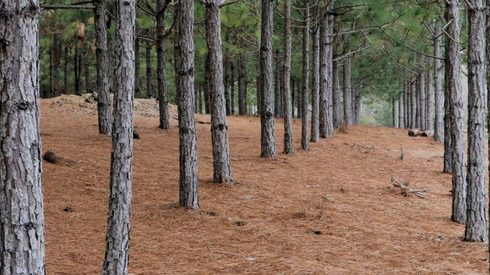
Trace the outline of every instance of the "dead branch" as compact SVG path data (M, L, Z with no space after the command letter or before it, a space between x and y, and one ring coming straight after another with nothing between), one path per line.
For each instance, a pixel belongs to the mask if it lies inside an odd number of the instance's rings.
M409 196L414 195L420 198L425 199L426 197L426 192L430 191L429 190L425 189L413 189L408 187L408 182L404 183L397 179L397 178L393 176L392 175L391 180L392 185L396 187L401 189L401 194L405 196Z

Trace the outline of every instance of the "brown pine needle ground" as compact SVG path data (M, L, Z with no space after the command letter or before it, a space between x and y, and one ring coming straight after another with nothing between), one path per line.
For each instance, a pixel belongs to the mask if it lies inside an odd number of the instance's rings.
M287 157L281 154L273 161L259 158L260 122L256 117L229 117L232 163L237 184L231 187L212 184L212 158L210 142L210 125L197 123L201 210L192 212L176 208L178 197L178 130L174 119L170 130L157 129L156 105L153 100L138 100L135 105L138 114L135 123L141 139L135 141L132 226L130 261L130 273L137 274L359 274L416 273L482 274L487 271L486 245L461 242L464 226L450 222L450 176L442 173L442 153L442 145L433 143L430 138L409 138L405 130L374 127L353 127L329 140L313 144L309 153L299 150L300 120L295 121L295 155ZM98 135L95 105L72 95L42 101L42 132L43 152L51 150L77 163L72 166L43 163L46 215L46 250L48 274L100 274L102 264L107 217L110 149L110 137ZM401 179L418 179L411 185L427 187L426 199L400 196L389 189L392 174ZM278 152L282 151L282 122L277 122ZM209 121L208 116L198 115L198 121ZM400 160L400 146L403 146L404 160Z

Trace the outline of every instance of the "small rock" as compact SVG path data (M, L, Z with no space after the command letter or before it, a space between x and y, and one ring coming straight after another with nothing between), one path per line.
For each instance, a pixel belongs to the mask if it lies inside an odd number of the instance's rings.
M133 139L140 139L140 137L139 133L138 133L135 131L133 131Z

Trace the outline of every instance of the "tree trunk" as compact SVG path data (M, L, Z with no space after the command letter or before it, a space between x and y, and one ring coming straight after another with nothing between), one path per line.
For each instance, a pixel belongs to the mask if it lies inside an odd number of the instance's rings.
M443 67L442 61L436 58L433 60L434 66L434 70L433 74L435 105L434 137L434 141L443 143L444 139L444 124L443 120L444 116L443 95L443 77L442 73ZM435 24L434 35L434 56L438 57L442 57L441 48L441 36L442 32L441 23L437 20Z
M60 55L60 42L58 38L58 34L56 32L53 34L52 57L52 74L53 78L51 90L51 95L52 97L56 97L60 95L59 82L59 77Z
M2 145L0 149L0 215L0 274L45 274L44 251L44 216L43 191L41 173L41 152L39 114L40 105L38 99L40 95L39 78L39 27L40 9L38 0L30 1L4 1L1 7L3 14L0 18L1 39L0 61L0 99L1 103L0 114L0 141Z
M272 3L273 5L273 0L261 0L262 5L261 8L261 36L260 59L260 70L263 78L261 90L262 94L261 132L261 157L270 158L276 158L276 150L274 132L274 100L273 79L272 56L273 14Z
M76 95L80 95L80 84L79 65L79 49L78 42L75 42L75 51L74 66L75 84L75 93Z
M106 14L106 0L94 0L95 10L96 46L97 79L97 100L98 118L99 134L110 134L112 126L112 113L110 101L110 92L109 69L109 59L107 43Z
M275 72L275 92L274 90L275 96L275 102L274 100L275 105L274 109L275 117L278 118L282 117L283 115L281 111L282 102L282 98L281 94L282 90L281 84L282 80L281 73L282 75L281 68L281 58L278 50L276 50L275 55L275 63L276 67Z
M84 60L83 64L84 68L85 88L85 92L88 93L92 92L91 91L90 84L90 70L89 66L90 66L89 62L89 58L87 53L85 51L84 56Z
M418 79L419 77L418 84L418 101L419 99L418 108L418 114L419 112L418 120L418 124L420 129L426 130L425 120L425 113L426 107L425 109L426 97L426 92L425 87L426 89L425 78L425 73L423 72L419 72Z
M344 103L343 101L344 109L344 124L350 127L353 123L352 112L351 113L352 107L352 103L351 99L352 99L351 77L351 57L349 56L345 58L344 63L344 72L343 70L344 76Z
M446 45L446 86L450 99L451 128L452 156L452 199L452 220L459 223L466 223L466 177L464 153L465 144L463 133L463 105L461 80L460 41L460 5L458 0L449 0L446 4L446 12L445 16L448 23Z
M295 95L296 97L295 90L295 80L294 78L290 78L289 85L290 95L289 95L291 103L291 108L292 110L291 112L293 119L295 115ZM286 93L286 87L283 82L284 96ZM287 107L285 104L285 115L287 115ZM284 75L284 69L283 72L283 79L285 79ZM285 100L287 99L284 99L283 103L285 103ZM283 63L283 67L285 66ZM284 80L284 81L285 82L287 80Z
M65 47L64 50L64 77L64 93L67 94L68 92L68 72L69 54L68 47Z
M146 80L147 96L151 98L152 97L156 97L156 96L153 92L152 85L153 79L152 72L151 55L152 45L150 41L146 41L146 56L145 54L146 60Z
M468 0L468 20L469 24L468 49L468 151L467 178L467 216L464 241L482 242L487 240L488 235L487 220L487 206L485 176L484 144L486 91L485 88L485 74L486 70L485 57L485 8L483 0Z
M176 23L175 27L174 50L175 56L174 60L176 81L177 102L179 117L180 165L180 182L179 202L180 206L185 208L196 209L199 207L198 193L197 154L197 149L194 110L194 43L194 0L181 0L175 4L175 17Z
M257 112L255 113L260 114L261 112L261 103L260 105L261 99L261 94L260 89L261 83L260 85L261 79L261 78L262 77L258 76L256 78L256 102Z
M135 0L117 1L118 26L116 34L117 51L116 88L114 107L114 122L113 126L110 180L109 214L106 241L105 257L103 268L103 274L128 274L128 265L130 241L130 226L132 187L133 125L134 71L134 44L136 9Z
M404 97L404 93L402 92L399 97L399 125L400 123L399 128L405 128L405 112L404 108L405 106Z
M312 103L311 126L311 133L310 142L317 142L319 138L319 120L320 113L319 115L320 88L320 33L320 29L318 23L313 33L312 65L312 72L313 70L312 79Z
M426 130L431 131L433 131L433 114L432 107L434 103L434 97L433 84L430 72L428 69L425 73L427 75L425 76L426 82L426 94L425 115L425 126Z
M293 109L293 105L294 96L292 100L291 96L294 91L291 91L291 80L290 74L291 66L291 49L292 45L291 30L291 0L284 0L284 52L283 75L284 80L283 84L284 90L284 104L285 108L284 121L284 154L294 154L292 126Z
M198 85L198 86L194 88L198 91L199 95L199 100L198 98L199 104L198 102L199 108L199 113L202 114L204 113L203 106L203 98L204 94L203 87L202 85Z
M331 13L330 10L333 5L333 2L330 2L328 9L327 15L328 23L327 32L325 37L326 47L326 70L327 74L325 79L327 102L327 137L333 136L334 132L333 104L333 46L334 42L333 35L334 17Z
M235 68L233 63L230 63L230 113L231 115L235 114L235 94L234 90L235 84Z
M301 141L301 147L304 151L309 149L308 138L308 106L309 84L309 43L310 19L309 0L304 0L304 21L302 43L303 48L302 51L302 78L301 101L301 116L302 120Z
M354 107L355 112L354 110L353 120L356 125L360 124L360 119L361 107L361 95L359 90L357 89L353 89L352 91L355 96L354 97L354 102L353 102L355 109Z
M135 40L135 96L141 96L140 73L140 63L139 59L140 53L140 47L139 38L136 37Z
M320 74L319 72L320 80L320 100L319 104L320 132L320 138L328 138L328 108L329 110L327 95L327 88L328 68L327 64L328 50L328 15L324 15L319 19L320 29L320 55L319 59L320 65Z
M211 117L211 126L213 154L214 182L221 183L231 183L233 178L230 160L230 156L228 138L228 127L226 119L226 104L224 92L223 69L223 61L221 41L221 31L220 6L221 0L206 0L206 38L208 50L209 72L210 105Z
M411 107L412 105L411 112L412 116L411 118L412 122L411 124L411 128L415 128L418 127L417 120L417 107L419 100L418 102L417 95L417 82L415 78L412 82L411 87Z
M245 61L242 56L240 56L239 69L239 83L238 81L239 95L238 101L239 109L239 115L247 115L247 100L246 79L246 74Z
M334 128L337 128L341 126L342 122L341 106L340 95L340 85L339 81L338 64L335 60L332 67L333 86L333 90L332 88L333 93L332 97L333 101L333 118Z
M224 73L225 77L224 80L225 96L226 114L227 116L231 115L231 107L230 88L230 63L228 62L224 62Z
M159 105L159 128L164 129L168 129L170 126L168 104L168 96L166 74L166 67L165 36L165 10L167 3L168 5L169 0L157 0L157 14L156 18L157 24L156 38L157 56L157 85L158 93L157 97Z

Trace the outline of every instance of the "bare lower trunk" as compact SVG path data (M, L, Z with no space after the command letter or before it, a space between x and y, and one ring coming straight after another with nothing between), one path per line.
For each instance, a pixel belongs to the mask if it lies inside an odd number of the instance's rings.
M176 83L177 101L179 117L179 147L180 157L179 206L196 210L199 206L198 189L198 184L197 163L198 165L195 122L194 113L194 49L194 0L181 0L176 4L175 11L175 17L176 23L175 28L174 49L175 57L174 59Z
M426 92L425 113L425 126L426 130L431 131L433 131L433 113L432 108L434 101L433 85L431 76L430 71L426 71L426 77L425 75L426 81Z
M282 90L281 79L282 81L281 73L282 75L281 67L281 63L280 61L281 59L279 55L279 51L276 51L276 56L275 60L276 60L275 66L276 64L275 77L275 92L274 90L275 96L275 106L274 111L276 119L277 118L279 118L283 116L282 107L282 95L281 97Z
M486 92L485 81L486 64L485 63L485 12L483 0L468 0L468 20L469 24L468 51L468 151L467 178L467 216L464 240L468 241L481 242L486 241L488 236L487 221L487 206L485 176L484 144Z
M443 123L444 116L443 93L443 74L443 65L440 59L435 58L433 62L434 62L434 71L433 76L434 88L435 110L434 133L434 140L442 143L444 140L444 121ZM441 36L442 32L441 27L441 23L437 20L435 24L434 35L434 56L438 57L442 56L441 51Z
M153 92L152 86L153 78L152 71L151 56L151 52L152 46L150 41L146 41L146 50L145 54L146 62L146 82L147 96L150 97L154 97L155 95Z
M240 57L239 68L239 79L238 83L239 95L238 94L239 115L247 115L247 101L246 76L246 72L245 61L243 57Z
M128 267L130 240L130 225L132 189L133 123L134 73L134 47L136 4L135 0L118 1L118 25L116 36L118 62L116 72L116 89L114 107L114 121L113 125L110 182L109 213L107 230L105 255L103 267L103 274L128 274Z
M109 56L107 42L106 15L106 0L96 0L94 3L96 8L95 13L96 41L96 51L97 73L97 102L98 116L99 134L110 134L112 126L112 110L110 102L109 61Z
M351 60L350 56L346 58L345 57L344 64L344 97L343 96L344 103L343 101L344 109L344 124L350 127L353 123L352 112L351 113L352 107L352 103L351 99L352 99L351 77Z
M333 42L334 44L333 33L334 17L330 11L332 5L333 7L333 2L330 1L327 16L328 20L328 24L326 36L326 58L326 73L327 71L325 82L326 87L327 107L327 137L332 137L334 133L333 103Z
M294 153L293 141L292 124L292 119L293 115L291 93L290 69L291 63L291 17L291 0L285 0L284 5L284 20L285 18L284 35L285 40L284 43L284 53L283 76L284 80L283 84L284 90L284 104L285 108L284 121L284 154L290 154Z
M319 69L319 57L320 53L319 48L319 42L320 34L318 25L313 33L312 63L312 72L313 70L312 79L312 96L311 94L312 102L311 127L311 136L310 140L313 142L317 142L319 137L319 99L320 87L319 80L320 82Z
M224 92L223 69L223 59L221 43L221 37L220 0L206 0L206 38L208 50L209 70L210 76L209 80L211 121L211 130L212 138L214 181L218 183L231 183L233 180L230 157L228 138L228 127L226 119L226 104Z
M235 91L234 93L235 87L235 68L233 63L231 63L230 66L230 113L231 115L235 114Z
M338 66L337 62L334 62L333 67L332 75L333 79L333 90L332 88L333 93L332 97L333 101L333 120L334 128L337 128L341 126L342 122L341 104L340 95L340 86L339 79Z
M140 45L139 40L136 36L135 41L135 96L141 96L140 85L140 63L139 59L140 53Z
M320 64L319 68L320 72L319 75L320 89L319 116L320 126L319 124L320 132L320 137L325 139L328 135L328 108L329 110L327 95L327 88L328 68L327 63L328 51L327 47L328 39L328 15L324 15L319 19L320 29L320 40L319 44L320 48L319 63Z
M302 53L302 60L303 64L302 71L302 78L301 101L302 127L301 136L301 147L304 151L309 149L308 138L308 105L309 83L309 32L310 28L309 23L310 17L309 4L309 0L304 0L304 14L303 39L302 44L303 48Z
M260 70L263 78L261 90L262 92L262 102L261 125L261 156L267 158L275 158L276 154L276 150L274 132L274 115L273 111L274 107L273 80L272 57L273 14L272 4L272 0L261 0L262 5L261 10L261 36L260 59Z
M460 5L458 0L449 0L446 4L446 23L448 21L446 45L446 88L448 92L450 100L451 131L452 153L452 199L452 220L459 223L466 223L466 176L464 152L463 119L463 103L462 96L461 75L460 46L459 40L460 36Z
M40 89L39 84L39 27L40 9L38 0L30 1L3 1L1 5L0 28L0 101L0 144L0 207L0 274L10 275L19 274L45 274L44 253L44 212L40 157L41 145L40 141L39 104Z
M159 128L164 129L168 129L170 126L169 118L168 101L168 96L166 76L166 63L165 40L165 8L169 0L158 0L157 5L157 14L156 18L157 24L156 44L157 50L157 85L158 93L157 97L159 105Z

